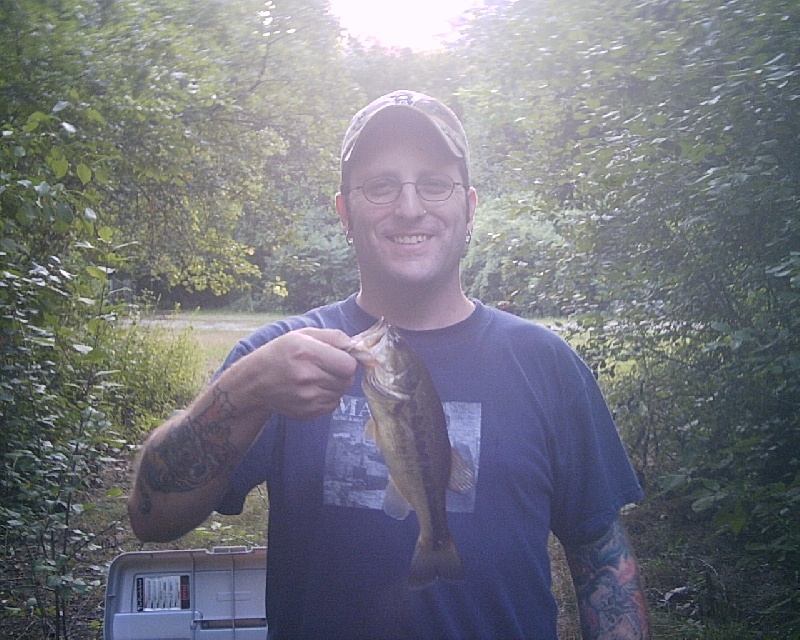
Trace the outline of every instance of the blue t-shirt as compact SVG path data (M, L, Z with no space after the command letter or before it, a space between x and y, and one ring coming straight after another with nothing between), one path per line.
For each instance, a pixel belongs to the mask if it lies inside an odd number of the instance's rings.
M388 471L374 443L362 436L369 413L358 378L333 414L311 421L297 421L274 415L235 472L230 490L218 507L219 513L240 513L247 492L266 480L270 503L268 538L267 614L271 638L405 638L556 639L557 606L552 595L548 539L550 530L567 546L589 541L615 519L621 506L641 499L642 492L595 379L583 362L559 336L536 324L480 304L465 321L440 330L401 332L428 366L445 408L451 442L474 465L477 485L468 495L448 492L448 523L467 576L459 583L440 582L412 591L404 585L419 529L414 514L402 521L391 518L380 509ZM289 330L310 326L340 329L353 336L376 322L352 298L262 328L236 346L222 368Z

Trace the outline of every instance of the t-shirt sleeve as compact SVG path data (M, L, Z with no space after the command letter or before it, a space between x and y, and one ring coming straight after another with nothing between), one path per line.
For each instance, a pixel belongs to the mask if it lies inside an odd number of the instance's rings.
M562 373L564 377L560 385L565 394L562 404L565 409L555 422L556 462L554 481L555 490L551 518L552 530L565 546L590 542L617 518L622 507L642 499L643 492L622 443L609 409L592 373L576 354L572 355Z

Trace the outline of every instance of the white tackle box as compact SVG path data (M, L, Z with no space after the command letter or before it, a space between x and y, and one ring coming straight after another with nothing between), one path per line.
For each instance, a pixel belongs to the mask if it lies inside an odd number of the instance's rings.
M266 547L219 547L209 551L204 549L122 553L111 563L106 587L104 625L104 640L265 640L267 633L265 610L266 564Z

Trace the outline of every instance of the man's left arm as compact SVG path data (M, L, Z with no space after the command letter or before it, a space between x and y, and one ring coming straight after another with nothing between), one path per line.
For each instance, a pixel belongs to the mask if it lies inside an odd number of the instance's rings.
M638 564L628 537L620 521L616 520L595 542L565 549L575 588L580 617L583 638L589 640L613 639L618 640L651 639L650 622L645 598L640 579Z

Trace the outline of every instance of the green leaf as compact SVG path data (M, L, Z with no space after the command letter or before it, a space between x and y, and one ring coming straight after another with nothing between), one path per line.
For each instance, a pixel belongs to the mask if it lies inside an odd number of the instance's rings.
M26 133L31 133L37 130L40 124L47 121L52 119L52 117L42 112L33 112L28 118L26 123L23 127L23 131Z
M68 161L61 150L57 148L54 148L47 160L47 164L51 169L58 180L64 177L68 171L70 166Z
M92 170L88 166L81 162L76 169L76 173L81 182L85 185L91 180L92 176Z
M694 512L699 513L707 510L714 506L717 501L717 496L714 494L710 495L707 495L696 500L691 504L691 508Z
M725 526L729 527L736 536L742 531L749 521L749 517L741 502L738 501L734 504L726 505L717 512L714 517L713 522L716 526L721 527Z
M88 275L97 280L106 281L107 277L107 273L104 269L94 265L88 265L85 269Z
M689 476L683 473L674 473L666 476L660 479L659 484L664 492L669 492L681 488L687 487L692 479Z
M89 120L97 122L104 125L106 124L106 121L102 114L95 109L89 108L91 109L86 110L86 114Z

